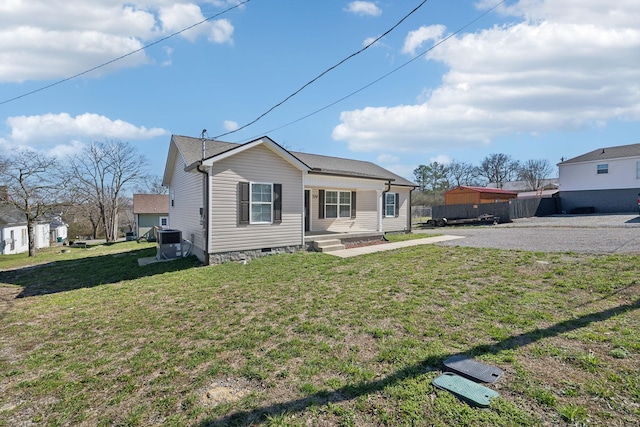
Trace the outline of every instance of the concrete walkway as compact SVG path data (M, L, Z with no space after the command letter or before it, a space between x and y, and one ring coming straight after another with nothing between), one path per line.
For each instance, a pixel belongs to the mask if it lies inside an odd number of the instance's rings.
M343 258L351 257L378 252L413 246L437 243L452 240L464 238L463 236L442 235L444 236L438 236L404 241L400 242L380 244L352 248L348 249L326 252L326 254L337 256Z

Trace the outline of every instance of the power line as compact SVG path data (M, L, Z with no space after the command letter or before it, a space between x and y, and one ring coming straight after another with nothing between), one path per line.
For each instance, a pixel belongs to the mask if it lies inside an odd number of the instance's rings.
M196 23L160 39L135 50L104 63L71 76L42 87L7 100L1 101L0 104L1 105L23 98L69 81L99 69L128 57L151 47L183 33L191 29L207 22L229 12L234 9L238 8L252 0L245 0L216 14L208 17Z
M265 132L246 139L243 141L252 140L263 135L271 133L294 124L308 118L325 110L349 98L370 87L393 74L413 62L422 57L437 47L441 45L467 28L484 17L488 14L507 1L508 0L502 0L474 19L470 21L430 47L409 60L383 75L354 91L329 104L290 122Z
M311 80L263 113L253 120L234 130L216 136L212 139L215 139L235 133L252 125L283 104L322 77L345 62L363 52L382 38L391 32L426 3L429 0L423 0L422 2L407 14L399 21L389 29L361 49L343 59L336 64L330 67Z

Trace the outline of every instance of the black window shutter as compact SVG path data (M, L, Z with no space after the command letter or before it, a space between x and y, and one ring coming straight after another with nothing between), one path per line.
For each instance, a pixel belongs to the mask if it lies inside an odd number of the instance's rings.
M352 191L351 194L351 218L355 218L356 216L356 191Z
M282 223L282 184L273 184L273 223Z
M399 208L400 210L399 201L399 193L395 193L395 217L398 217L399 215Z
M324 219L325 215L325 190L319 190L319 214L318 218L320 219Z
M239 224L249 224L249 213L250 209L249 202L249 182L239 182L238 185L239 216Z

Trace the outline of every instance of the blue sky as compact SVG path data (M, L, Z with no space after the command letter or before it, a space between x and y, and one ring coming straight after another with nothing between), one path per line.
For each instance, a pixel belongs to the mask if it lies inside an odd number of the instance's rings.
M253 125L219 139L240 143L266 134L290 150L373 161L409 179L418 164L456 160L477 164L490 153L505 153L518 160L547 158L552 164L598 148L640 142L640 3L636 0L475 0L429 0L378 43L331 71ZM151 174L162 175L171 134L199 136L203 128L213 138L252 121L317 76L388 30L423 1L251 0L227 12L238 0L130 0L17 0L0 3L0 145L5 152L24 146L59 156L75 153L93 140L118 139L129 142L152 163ZM154 43L151 47L79 77L26 96L22 96ZM216 14L220 15L172 38L159 40ZM418 56L414 61L367 88L359 90ZM311 117L289 124L320 109Z

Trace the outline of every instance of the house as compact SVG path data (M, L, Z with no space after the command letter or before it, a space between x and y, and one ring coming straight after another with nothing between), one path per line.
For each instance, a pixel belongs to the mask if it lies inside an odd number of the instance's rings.
M161 194L133 194L133 208L135 227L134 233L138 239L155 240L154 231L154 227L158 227L165 228L169 227L169 196Z
M24 213L7 204L0 203L0 254L4 255L28 252L29 248L27 222ZM35 247L38 249L50 246L50 234L49 236L50 224L47 222L39 222L35 224Z
M503 202L517 198L517 192L494 188L465 186L459 186L446 192L445 193L445 205L476 204Z
M637 212L637 202L640 192L640 144L629 145L601 148L581 155L559 163L559 186L562 211L569 213L590 211L607 213L630 212Z
M52 214L47 216L47 219L51 222L49 223L50 231L50 242L63 242L67 239L68 235L68 224L64 222L62 218L62 214L58 213L59 214Z
M207 264L237 259L248 259L276 252L292 252L306 248L312 235L331 233L377 233L409 231L411 227L410 206L411 194L415 184L381 167L369 162L288 151L267 136L242 144L172 135L162 184L169 188L169 215L171 227L181 231L184 238L193 242L192 252Z

